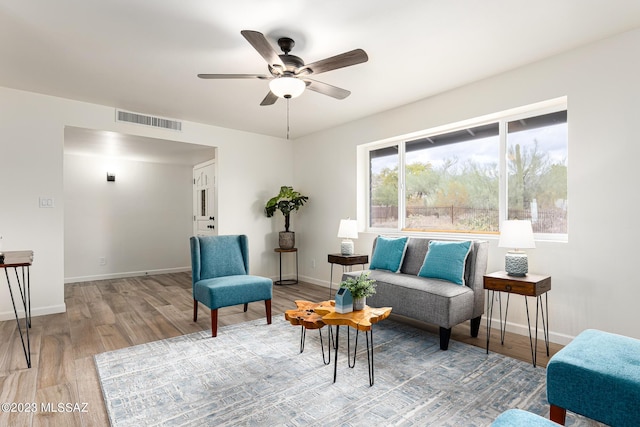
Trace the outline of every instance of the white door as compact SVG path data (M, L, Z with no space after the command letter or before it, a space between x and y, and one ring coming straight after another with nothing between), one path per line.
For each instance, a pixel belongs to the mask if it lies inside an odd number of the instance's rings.
M216 218L217 213L216 198L216 174L215 161L212 160L195 166L193 170L193 206L194 210L193 214L194 224L193 229L194 235L217 235Z

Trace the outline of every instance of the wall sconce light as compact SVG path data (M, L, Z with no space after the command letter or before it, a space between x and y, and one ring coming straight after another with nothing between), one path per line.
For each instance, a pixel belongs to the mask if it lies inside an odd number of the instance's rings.
M116 178L114 173L107 172L107 182L115 182L115 178Z

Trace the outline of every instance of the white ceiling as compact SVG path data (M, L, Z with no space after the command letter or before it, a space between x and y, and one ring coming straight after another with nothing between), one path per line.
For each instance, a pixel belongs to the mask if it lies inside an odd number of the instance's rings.
M271 42L286 34L297 42L292 52L308 63L357 48L362 48L369 54L369 62L319 75L316 79L352 91L351 96L341 101L310 91L291 101L291 138L296 138L402 105L598 40L640 27L640 1L636 0L370 0L228 0L0 0L0 86L4 86L116 107L135 112L197 122L281 137L286 135L286 104L283 100L263 108L259 104L269 90L266 80L203 80L196 77L198 73L267 73L265 61L239 33L243 28L263 32Z
M114 132L87 129L67 126L65 132L64 150L66 154L82 155L142 162L149 162L167 164L176 164L193 166L215 158L215 148L208 146L204 146L161 139L130 135L126 135Z

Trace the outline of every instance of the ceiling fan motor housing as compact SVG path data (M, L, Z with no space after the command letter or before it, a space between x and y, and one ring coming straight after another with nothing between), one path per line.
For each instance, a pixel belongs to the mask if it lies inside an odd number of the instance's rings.
M281 71L281 67L277 65L275 66L269 64L269 70L271 74L275 77L277 76L290 74L291 75L295 75L296 70L297 70L305 65L304 61L300 57L293 55L288 54L279 55L280 58L285 65L285 69Z

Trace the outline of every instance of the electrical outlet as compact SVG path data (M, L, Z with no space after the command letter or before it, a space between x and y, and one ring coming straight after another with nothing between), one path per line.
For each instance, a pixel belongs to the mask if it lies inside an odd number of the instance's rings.
M103 266L106 265L106 259L105 257L101 257L97 260L99 261L99 265Z
M311 268L314 269L316 268L316 263L315 259L312 259L311 262Z
M55 203L53 198L51 197L41 197L43 196L39 197L39 207L42 208L53 208L55 207Z

